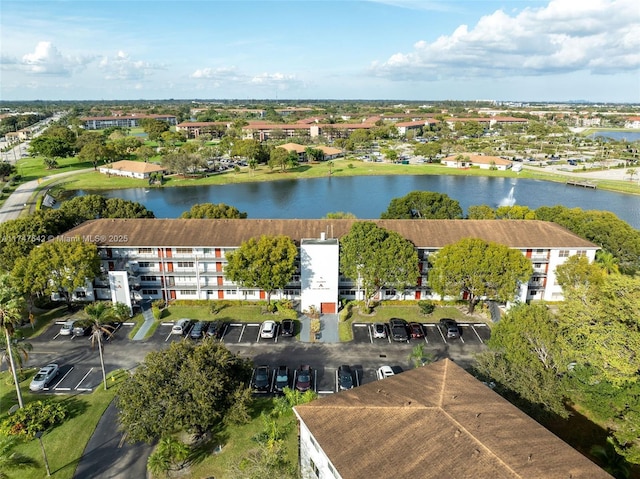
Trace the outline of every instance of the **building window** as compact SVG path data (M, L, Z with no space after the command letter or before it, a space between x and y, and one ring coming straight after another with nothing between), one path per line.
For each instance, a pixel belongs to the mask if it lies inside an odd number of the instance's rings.
M142 281L150 282L154 282L158 281L158 278L155 276L141 276L140 279Z
M193 268L194 266L194 262L192 261L189 261L185 262L177 262L177 266L181 268Z
M559 253L559 257L564 258L569 257L570 253L569 250L560 250Z
M196 295L196 290L184 290L180 292L183 294L181 295Z
M237 291L235 290L225 290L225 295L236 295Z
M80 298L86 298L86 292L84 291L78 291L74 293L75 297Z
M534 265L534 269L539 269L543 267L544 266L540 263L535 263Z
M138 248L138 254L153 254L154 252L153 248Z
M320 476L320 472L314 461L311 459L309 459L310 463L310 468L314 475L314 476L319 478Z
M331 463L328 463L328 468L331 473L334 476L332 477L338 478L340 477L335 470Z
M176 248L176 254L192 254L193 251L192 248Z
M142 292L143 295L156 295L158 294L158 290L154 289L143 289Z
M582 257L586 256L587 255L587 251L585 250L578 250L576 253L577 256Z
M153 268L155 267L155 263L149 262L139 262L139 267L142 268Z

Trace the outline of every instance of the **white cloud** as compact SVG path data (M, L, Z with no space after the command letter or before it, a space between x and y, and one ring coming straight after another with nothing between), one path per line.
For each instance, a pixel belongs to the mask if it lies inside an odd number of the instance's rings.
M192 78L205 81L210 86L217 88L225 84L232 83L245 83L248 79L246 75L239 73L234 66L229 67L207 68L197 70L189 76Z
M280 90L285 90L305 85L302 81L298 80L295 75L289 75L281 73L261 73L253 76L240 72L234 67L219 67L217 68L209 68L199 69L190 75L191 78L206 81L208 86L219 87L233 83L237 85L248 85L269 88L276 88Z
M36 46L34 52L26 54L22 57L21 65L23 69L29 73L35 74L52 75L69 75L74 70L83 66L92 61L92 58L88 57L83 58L64 55L50 42L46 41L40 41Z
M153 64L152 63L138 60L132 60L128 54L122 51L118 51L116 55L112 57L103 57L99 63L99 67L105 72L105 79L110 80L116 79L119 80L139 80L149 75L155 70L160 70L165 68L161 65Z
M261 86L267 88L276 88L280 90L287 90L304 86L304 82L300 81L295 75L287 75L280 73L261 73L251 78L250 83L254 85Z
M604 74L616 73L640 68L640 11L635 0L552 0L548 5L538 8L526 8L513 16L500 10L483 17L472 27L461 25L449 35L442 36L431 42L419 40L408 53L396 53L383 62L374 62L369 69L372 74L395 80L436 80L445 78L500 77L508 75L526 76L583 71Z

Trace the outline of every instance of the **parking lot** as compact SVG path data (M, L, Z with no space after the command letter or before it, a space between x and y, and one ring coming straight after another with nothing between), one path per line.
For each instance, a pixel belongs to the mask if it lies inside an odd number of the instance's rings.
M422 343L435 346L451 344L459 344L480 345L485 343L490 337L490 328L484 323L457 323L461 333L458 338L446 338L446 332L440 324L434 323L420 323L424 337L422 338L409 339L408 343L417 344ZM354 343L363 344L373 344L382 345L395 343L390 337L388 324L384 323L386 334L386 338L374 338L373 323L353 323L352 327Z

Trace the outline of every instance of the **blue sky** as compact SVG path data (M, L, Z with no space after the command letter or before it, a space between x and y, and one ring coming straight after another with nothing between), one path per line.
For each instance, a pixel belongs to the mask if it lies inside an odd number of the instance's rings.
M0 6L0 100L224 99L330 99L471 100L640 102L640 3L636 0L526 0L484 1L432 0L306 1L267 0L257 1L170 0L1 1Z

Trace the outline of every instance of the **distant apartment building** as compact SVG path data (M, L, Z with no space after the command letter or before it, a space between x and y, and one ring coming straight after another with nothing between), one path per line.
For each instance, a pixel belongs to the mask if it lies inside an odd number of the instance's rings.
M83 128L87 130L99 130L113 127L128 128L132 128L140 126L140 121L144 119L153 119L166 122L173 126L177 124L177 118L173 115L149 114L151 115L133 115L93 117L85 117L80 119L83 123Z
M284 235L290 237L299 248L298 269L287 286L271 297L300 301L303 310L312 305L324 313L337 312L339 299L364 299L356 278L347 278L339 272L339 241L358 219L228 219L212 220L190 219L99 219L86 222L60 236L66 240L76 237L97 242L103 273L124 271L133 300L137 301L150 299L259 300L266 298L266 292L259 289L239 286L225 276L226 256L251 238L263 235ZM402 290L385 288L376 296L375 300L402 300L439 299L428 286L429 256L445 246L472 237L502 244L520 251L533 263L533 274L527 283L521 285L517 298L522 301L535 300L559 301L563 299L562 290L556 279L556 267L572 255L582 255L593 261L598 247L554 223L530 220L366 220L375 222L379 226L398 233L415 245L419 260L416 266L419 276L416 284ZM77 299L110 299L113 292L108 280L102 277L78 292Z

